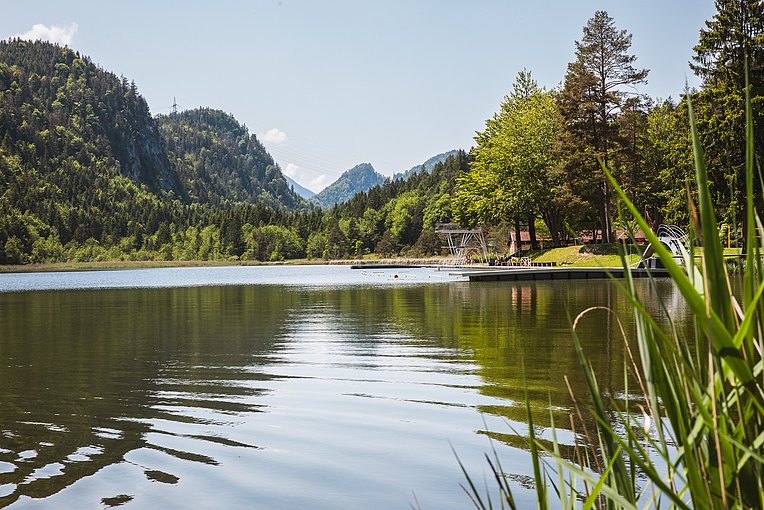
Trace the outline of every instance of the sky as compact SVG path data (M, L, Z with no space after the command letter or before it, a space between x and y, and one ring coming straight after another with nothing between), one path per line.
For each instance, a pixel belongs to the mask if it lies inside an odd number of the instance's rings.
M352 166L366 161L388 176L418 165L433 155L455 148L470 149L476 131L480 131L511 88L518 71L526 68L543 87L560 87L585 23L598 10L607 10L617 27L633 34L631 52L637 56L636 66L649 69L648 82L635 90L655 98L678 97L686 85L699 85L688 65L701 28L715 13L713 0L278 0L132 0L127 3L97 0L25 0L5 3L0 21L0 38L44 39L64 44L90 57L98 66L134 81L155 115L169 113L175 100L181 109L211 107L230 113L260 139L285 173L313 191L319 191Z

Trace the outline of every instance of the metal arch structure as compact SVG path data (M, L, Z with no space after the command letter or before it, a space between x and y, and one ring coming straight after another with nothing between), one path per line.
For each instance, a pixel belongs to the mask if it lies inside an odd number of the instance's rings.
M465 263L466 257L470 250L474 250L479 251L483 260L488 260L488 250L483 229L479 227L475 229L468 229L460 227L458 224L450 223L446 224L437 224L435 232L438 234L445 235L447 240L447 246L450 252L452 259L452 263L456 265L461 265Z
M661 244L670 250L674 258L682 264L683 258L683 250L687 250L686 244L689 238L688 234L678 226L662 224L657 229L656 234ZM646 267L650 268L663 267L660 262L654 254L654 248L651 244L647 246L637 267Z
M675 257L682 257L682 248L689 238L688 234L679 227L675 225L669 225L661 224L658 228L656 234L661 242L668 247Z

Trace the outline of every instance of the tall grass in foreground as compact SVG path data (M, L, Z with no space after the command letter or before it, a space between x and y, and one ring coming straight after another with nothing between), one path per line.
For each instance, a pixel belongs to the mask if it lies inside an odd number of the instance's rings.
M529 406L528 410L530 451L533 463L538 508L545 509L550 506L566 508L679 508L683 509L764 508L764 363L762 352L764 333L764 272L756 232L764 232L760 218L754 208L754 158L752 116L748 87L746 91L746 256L741 297L733 296L710 196L706 168L697 133L692 104L689 109L697 185L698 208L690 204L692 220L701 246L702 259L699 269L688 252L681 267L654 234L606 168L602 167L618 195L652 244L690 308L695 321L696 335L682 339L674 328L664 331L639 300L625 258L626 279L618 284L633 306L636 322L637 353L630 352L629 368L635 377L641 398L622 409L603 399L593 372L572 330L580 364L590 395L572 395L578 406L578 422L572 427L581 439L574 462L562 458L556 438L546 447L536 438ZM494 504L489 495L476 488L466 471L468 495L477 508L518 508L497 455L488 460L497 482L500 500ZM597 424L595 430L587 429L582 414L587 401Z

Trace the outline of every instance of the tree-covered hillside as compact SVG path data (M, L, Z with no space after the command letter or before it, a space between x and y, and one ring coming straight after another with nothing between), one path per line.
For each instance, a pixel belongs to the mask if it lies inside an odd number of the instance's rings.
M164 139L135 85L94 65L87 57L50 43L13 40L0 43L0 263L53 262L72 260L207 258L224 258L240 255L242 226L280 222L284 207L305 205L289 188L270 156L247 130L228 115L212 110L198 110L159 119L171 150L167 152Z
M304 205L302 199L292 191L272 158L258 140L232 116L221 111L207 108L199 108L178 113L157 116L156 120L167 150L168 156L180 179L183 195L193 202L207 203L217 206L241 202L250 203L262 202L275 207L285 206L291 208Z
M42 42L0 41L0 262L44 261L65 259L64 245L81 246L92 240L114 244L133 235L143 235L170 207L169 197L151 192L166 191L172 195L180 192L179 182L165 155L163 145L145 101L137 92L135 85L97 67L88 59L68 49Z
M134 84L98 67L87 58L69 49L48 43L12 40L0 42L0 146L5 154L19 156L21 164L32 166L56 185L66 168L73 166L89 167L95 170L113 168L123 175L146 185L151 189L179 192L179 182L167 159L164 148L146 102Z
M378 185L384 182L384 177L375 171L372 165L368 163L361 163L346 171L333 183L312 198L313 202L323 207L330 207L336 204L342 203L352 198L355 194L369 190L373 186Z

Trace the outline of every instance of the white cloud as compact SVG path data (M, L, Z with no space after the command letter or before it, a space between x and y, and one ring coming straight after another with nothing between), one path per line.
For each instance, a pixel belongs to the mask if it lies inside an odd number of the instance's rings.
M70 45L78 29L78 25L73 22L70 26L66 27L54 25L49 26L42 24L36 24L28 31L22 34L18 34L14 37L27 40L41 40L62 45Z
M291 163L288 163L285 168L284 173L293 179L297 177L299 172L299 166L295 164Z
M275 127L261 134L260 137L261 141L272 144L277 145L285 144L288 140L286 133Z
M321 190L327 186L327 176L324 174L322 174L317 177L311 180L308 185L309 189L314 190Z

